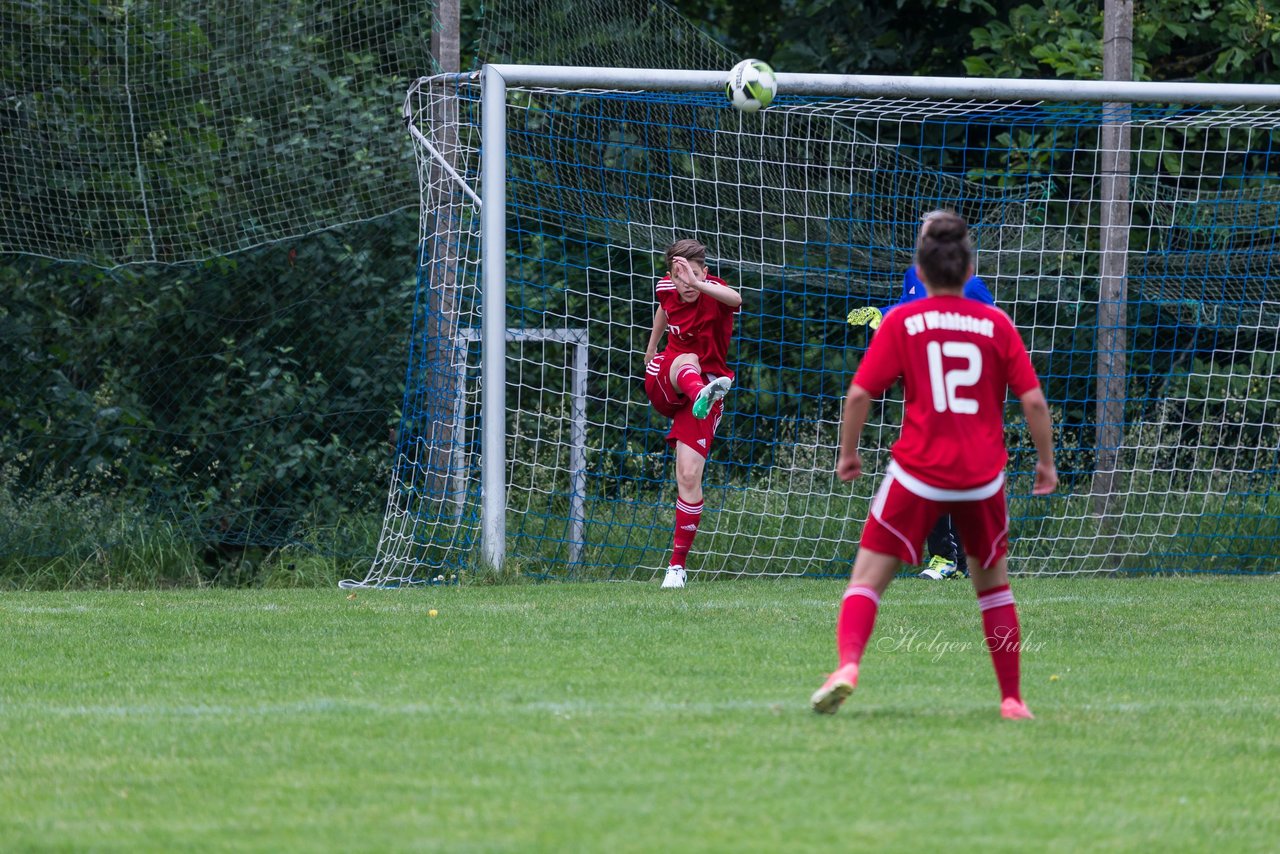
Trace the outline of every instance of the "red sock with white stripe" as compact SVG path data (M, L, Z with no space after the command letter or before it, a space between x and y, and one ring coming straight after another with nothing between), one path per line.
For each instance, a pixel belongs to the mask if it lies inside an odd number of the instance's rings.
M992 660L1001 693L1002 699L1014 698L1020 700L1020 629L1014 600L1010 587L1006 584L985 591L979 595L978 600L981 611L985 638Z
M879 601L879 594L870 587L850 584L845 591L837 623L836 632L840 666L859 663L875 624Z
M676 375L676 384L683 393L691 400L697 397L698 393L704 388L705 384L702 379L700 370L692 364L686 363L679 368Z
M676 566L685 566L687 557L697 533L704 504L701 500L696 503L685 502L677 496L676 503L673 542L673 550L669 565Z

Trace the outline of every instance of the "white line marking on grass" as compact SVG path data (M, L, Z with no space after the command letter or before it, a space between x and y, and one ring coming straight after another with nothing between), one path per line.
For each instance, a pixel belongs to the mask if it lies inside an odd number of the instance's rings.
M222 704L165 705L157 704L83 706L52 706L34 703L0 704L0 718L35 717L238 719L284 717L295 715L370 714L417 717L452 715L466 709L469 713L550 715L615 716L620 714L659 715L674 713L711 715L726 712L770 711L775 713L809 709L803 691L796 695L779 698L712 701L648 701L605 703L580 700L542 700L481 705L459 698L433 703L386 703L370 700L319 697L293 702L239 706ZM1213 698L1196 700L1144 702L1138 701L1085 703L1077 705L1053 703L1034 707L1048 721L1080 714L1182 710L1249 713L1273 713L1280 709L1280 698ZM991 702L950 703L944 708L896 704L855 703L846 708L854 714L905 714L947 717L997 709Z
M59 717L114 718L222 718L285 717L302 714L381 714L411 716L453 715L462 710L483 712L486 707L461 698L435 703L392 703L344 698L315 698L296 702L239 706L223 704L164 705L160 704L56 706L18 703L0 704L0 718L10 718L22 715ZM614 715L628 711L649 714L676 712L708 714L727 711L776 710L790 706L807 708L804 696L767 700L729 700L718 702L670 702L656 701L605 703L569 700L548 700L491 704L486 708L505 715L516 713L544 715L548 714Z
M1016 585L1012 587L1017 605L1036 605L1049 603L1087 601L1092 604L1107 605L1130 604L1136 601L1134 598L1121 596L1038 596L1032 591L1023 594ZM935 598L905 600L893 597L892 586L882 600L882 604L892 604L907 607L950 605L955 603L955 599L933 599ZM974 597L971 588L965 587L970 599Z
M91 610L88 606L83 605L67 606L32 606L10 605L8 606L0 606L0 610L17 613L40 614L85 613Z

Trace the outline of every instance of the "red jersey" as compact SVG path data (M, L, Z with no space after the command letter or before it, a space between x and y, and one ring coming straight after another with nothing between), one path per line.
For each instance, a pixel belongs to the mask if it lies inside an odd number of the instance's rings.
M905 404L901 436L892 448L892 457L903 470L929 485L947 489L968 489L990 483L1001 473L1008 459L1004 441L1004 408L1008 389L1018 397L1040 385L1021 338L1010 317L998 308L959 296L936 296L899 306L884 317L853 380L874 397L881 395L899 378L903 379Z
M667 340L664 352L674 356L691 353L697 356L703 372L733 379L734 373L727 368L727 353L733 330L734 317L740 307L730 307L701 292L695 301L687 303L681 300L676 287L668 275L658 281L656 287L657 300L668 319ZM724 280L708 275L707 282L728 286Z

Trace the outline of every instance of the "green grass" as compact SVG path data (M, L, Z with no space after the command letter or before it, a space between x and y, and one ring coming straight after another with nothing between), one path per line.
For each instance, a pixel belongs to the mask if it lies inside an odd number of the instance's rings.
M678 593L638 584L560 584L347 593L334 590L18 593L1 598L0 850L78 850L798 851L881 848L924 851L1273 850L1280 833L1280 680L1276 679L1275 621L1280 582L1273 578L1027 579L1014 582L1025 629L1024 693L1038 720L1014 723L999 720L995 685L968 585L899 580L886 597L857 692L833 719L809 713L806 700L834 663L833 623L843 581L810 580L697 583Z

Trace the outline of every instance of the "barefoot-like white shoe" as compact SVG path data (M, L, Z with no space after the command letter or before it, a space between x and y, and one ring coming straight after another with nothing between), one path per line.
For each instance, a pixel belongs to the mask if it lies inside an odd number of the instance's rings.
M662 589L677 588L681 588L685 587L686 575L685 569L682 566L674 565L668 567L665 576L661 585Z

